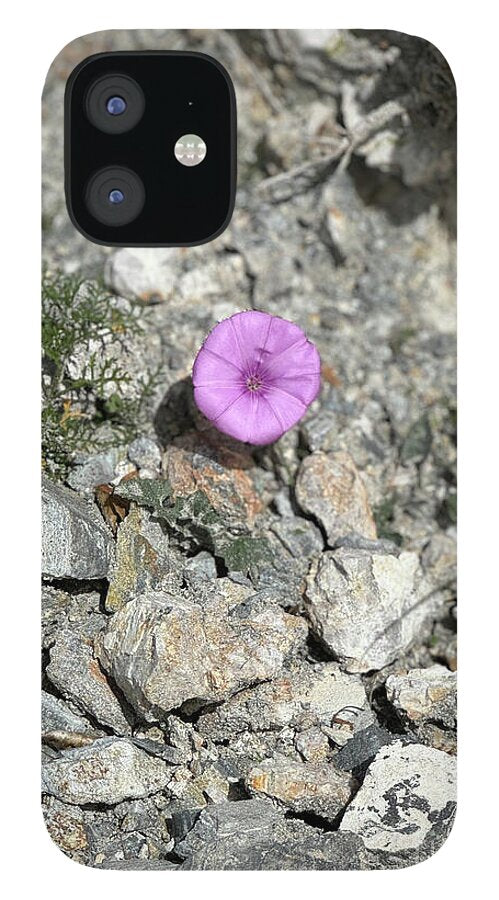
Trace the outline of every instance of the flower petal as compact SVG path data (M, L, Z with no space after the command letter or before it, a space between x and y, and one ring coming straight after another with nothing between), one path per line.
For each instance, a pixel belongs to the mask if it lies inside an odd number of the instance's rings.
M196 358L193 368L193 380L194 386L211 384L215 385L221 382L228 384L239 385L243 383L243 373L231 358L227 359L210 347L205 343L200 350Z
M304 402L290 393L279 388L270 386L265 392L264 397L266 402L271 408L276 418L279 422L281 426L281 434L288 430L300 420L307 410L308 404Z
M291 375L297 376L313 373L320 376L320 358L316 347L309 341L305 339L300 344L289 347L269 359L263 374L275 384L278 383L281 377L285 378Z
M219 359L229 360L234 366L242 371L246 369L246 356L234 328L233 320L236 316L232 316L222 321L215 326L205 340L203 345L202 350L206 350L216 355Z
M276 417L270 405L266 403L262 394L245 391L217 420L214 424L225 433L241 441L259 445L271 443L280 437L283 432L282 424Z
M211 385L203 385L205 386L194 387L194 396L196 404L202 413L211 421L218 425L219 419L234 403L242 394L246 392L243 387L235 385L228 387L217 387L215 388Z

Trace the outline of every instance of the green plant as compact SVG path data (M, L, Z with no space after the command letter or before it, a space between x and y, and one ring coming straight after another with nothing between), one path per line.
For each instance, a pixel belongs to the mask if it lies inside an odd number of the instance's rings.
M164 521L168 529L185 549L205 549L221 560L230 571L238 571L252 576L257 574L258 564L271 563L271 552L269 543L265 537L246 534L242 535L232 534L222 516L214 509L205 493L200 489L187 496L174 496L169 482L165 479L151 480L134 479L122 483L115 488L116 495L122 499L135 502L152 510L154 516Z
M44 272L42 280L42 455L44 468L54 477L64 479L75 451L90 452L105 449L131 440L139 429L159 379L159 370L149 371L134 383L133 399L126 397L124 389L133 381L122 362L109 353L109 339L119 340L143 332L138 306L131 303L116 303L101 283L63 274ZM75 368L74 361L77 356L80 362Z

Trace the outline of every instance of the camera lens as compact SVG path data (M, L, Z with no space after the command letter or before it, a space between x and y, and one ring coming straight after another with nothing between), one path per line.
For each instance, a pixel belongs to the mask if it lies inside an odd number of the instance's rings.
M106 108L108 113L113 116L117 116L123 114L127 107L126 101L122 97L114 96L109 98L106 104Z
M121 203L125 200L125 196L121 190L117 189L114 189L109 192L108 198L110 203L117 204Z
M110 134L120 134L128 131L135 127L142 117L145 107L145 100L143 92L140 86L135 80L128 76L116 74L102 76L92 83L88 89L85 98L85 108L87 116L91 123L101 131Z
M124 167L112 166L99 170L91 176L87 184L85 194L85 202L88 210L95 219L105 225L118 227L129 223L138 217L142 210L145 202L145 191L143 183L139 176L131 170Z

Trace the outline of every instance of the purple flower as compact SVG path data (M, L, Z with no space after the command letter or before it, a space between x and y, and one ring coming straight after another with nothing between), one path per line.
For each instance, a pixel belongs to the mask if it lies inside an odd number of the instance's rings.
M241 441L261 445L274 441L299 421L317 395L320 387L320 358L316 348L297 325L282 318L258 311L247 311L235 314L216 325L206 338L196 357L193 368L194 397L198 408L221 431Z

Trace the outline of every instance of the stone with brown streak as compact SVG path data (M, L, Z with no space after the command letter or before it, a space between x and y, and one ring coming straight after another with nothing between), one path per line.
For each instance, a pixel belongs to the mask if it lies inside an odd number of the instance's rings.
M157 757L149 755L138 748L130 740L117 738L101 738L88 747L66 751L60 757L45 765L42 770L42 790L55 796L65 803L80 805L87 804L116 804L128 798L144 797L166 787L171 778L172 770L168 763Z
M119 703L109 684L108 680L94 655L92 640L81 633L66 628L60 631L50 652L50 661L46 671L47 675L54 686L58 688L65 698L72 701L83 712L88 714L100 724L108 727L118 734L130 734L130 727Z
M376 528L363 481L350 454L344 451L326 453L319 450L306 457L302 462L298 472L295 491L297 500L303 511L317 519L325 529L329 545L333 547L339 539L353 532L369 539L376 539Z
M348 774L339 771L331 764L317 764L296 761L284 755L277 754L252 768L246 780L247 789L254 795L265 795L277 801L295 812L310 812L333 821L350 801L356 786L355 780Z
M98 636L96 643L98 658L135 709L150 722L163 717L167 712L189 701L193 708L226 699L234 693L252 684L267 680L276 675L289 655L303 644L307 633L306 623L299 617L286 614L277 606L250 599L252 591L227 579L217 579L214 585L198 583L195 597L188 591L172 593L149 592L130 602L113 616L106 631Z
M425 669L411 669L407 673L390 675L386 682L386 691L388 699L404 719L417 726L430 722L437 722L448 728L454 728L456 723L456 685L457 675L441 665L435 665Z
M250 453L241 445L216 433L208 431L203 433L191 432L176 439L167 449L163 459L163 470L172 487L174 496L187 496L199 490L205 493L211 505L230 524L242 524L251 526L258 514L262 512L269 499L265 489L267 479L262 471L257 469Z

